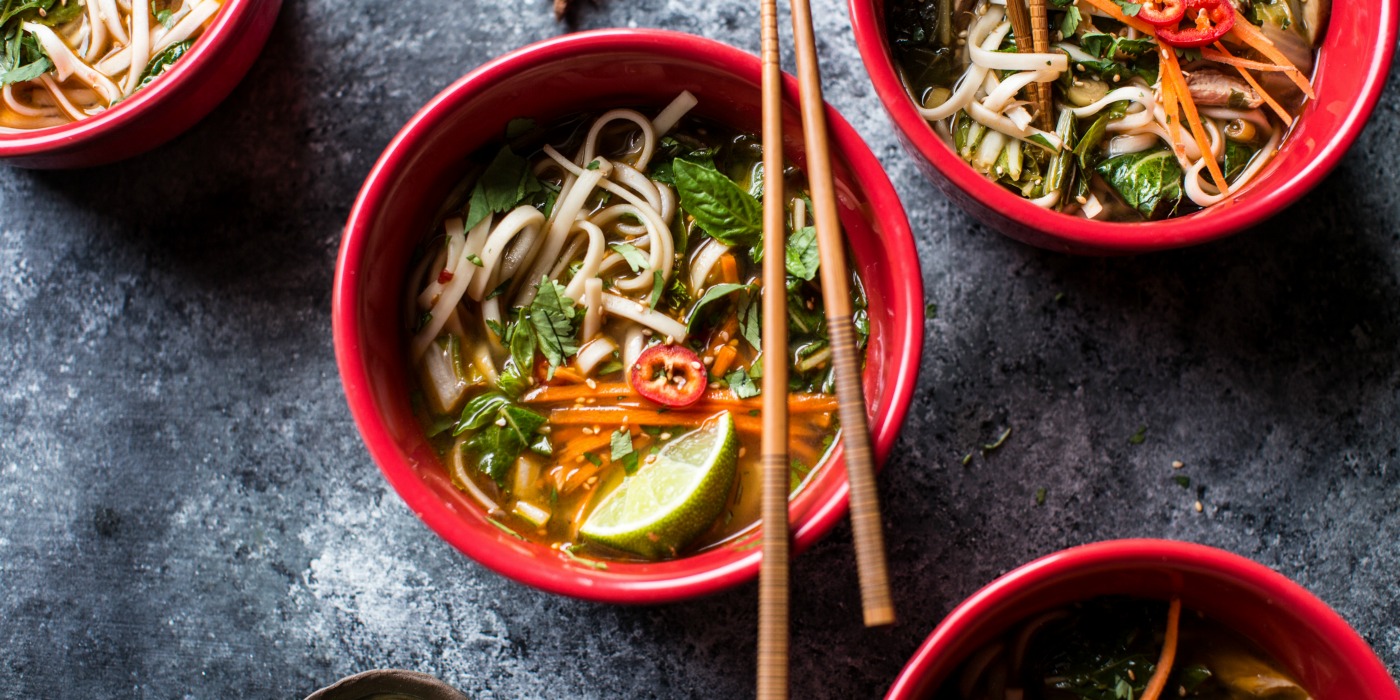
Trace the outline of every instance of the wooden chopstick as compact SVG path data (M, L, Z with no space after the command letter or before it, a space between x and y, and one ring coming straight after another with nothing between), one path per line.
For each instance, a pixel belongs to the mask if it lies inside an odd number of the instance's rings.
M791 0L794 40L807 159L807 176L812 197L820 260L820 270L844 448L850 489L850 509L865 623L869 627L892 624L895 618L890 590L874 474L874 464L861 379L861 365L856 343L848 268L836 202L819 67L809 0Z
M1048 13L1045 0L1029 0L1029 10L1031 23L1033 46L1036 53L1045 53L1049 51L1049 38ZM1053 113L1053 90L1049 83L1034 83L1038 109L1037 118L1043 131L1053 131L1055 127L1055 117Z
M1045 12L1044 0L1039 0L1039 27L1036 23L1036 0L1019 0L1006 0L1007 13L1012 25L1018 53L1027 53L1048 51L1048 22ZM1051 95L1051 89L1049 85L1033 83L1026 88L1036 106L1035 124L1044 130L1053 131ZM1038 34L1041 27L1045 32L1043 43Z
M788 367L786 361L767 362L762 380L763 408L763 429L761 441L761 470L762 563L760 573L759 646L757 675L759 700L786 700L789 686L789 542L788 503L789 472L788 451ZM761 40L764 190L764 235L762 340L767 357L784 358L788 356L786 279L784 165L782 141L782 86L776 0L761 0Z

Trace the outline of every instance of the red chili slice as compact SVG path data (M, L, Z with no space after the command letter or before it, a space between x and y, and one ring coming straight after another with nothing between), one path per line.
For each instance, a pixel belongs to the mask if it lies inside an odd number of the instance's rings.
M1235 20L1235 10L1229 0L1186 0L1186 7L1183 19L1185 26L1172 26L1162 27L1157 30L1157 38L1168 45L1178 48L1192 48L1206 46L1220 39L1233 27Z
M630 376L631 387L646 399L670 407L681 407L691 405L699 400L707 387L707 372L696 353L679 345L658 344L651 347L642 352L633 366Z
M1186 0L1144 0L1138 13L1137 18L1158 27L1169 26L1175 26L1184 16L1186 9Z

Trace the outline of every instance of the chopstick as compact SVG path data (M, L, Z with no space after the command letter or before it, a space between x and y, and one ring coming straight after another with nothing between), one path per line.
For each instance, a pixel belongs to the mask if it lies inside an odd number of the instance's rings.
M861 365L856 343L849 275L836 202L819 67L809 0L791 0L794 39L807 158L807 175L812 198L820 261L820 270L844 448L850 489L850 509L865 623L866 627L893 624L895 617L890 591L874 473L874 464L861 379Z
M761 443L761 479L762 557L760 577L759 646L757 675L759 700L784 700L788 697L789 643L788 403L788 369L786 361L768 362L762 378L763 428ZM761 0L761 41L764 190L764 237L762 329L763 348L769 357L786 358L787 354L786 239L782 136L782 89L776 0Z
M1012 24L1018 53L1048 52L1048 21L1044 0L1027 0L1006 0L1007 13ZM1035 123L1044 130L1049 131L1054 130L1050 86L1039 83L1032 83L1026 88L1036 106Z

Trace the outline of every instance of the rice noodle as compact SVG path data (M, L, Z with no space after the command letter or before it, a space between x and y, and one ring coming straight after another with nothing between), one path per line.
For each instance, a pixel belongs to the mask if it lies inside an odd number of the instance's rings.
M587 164L595 159L598 139L604 126L613 121L626 120L634 122L642 131L642 147L635 164L636 169L646 170L654 151L656 137L651 121L637 111L629 109L616 109L605 113L594 122L585 140L579 159L575 163L580 166Z
M611 358L617 350L617 344L606 336L599 336L580 347L577 356L577 361L580 371L586 376L592 375L594 370Z
M714 266L725 253L729 250L730 246L716 239L711 238L706 240L694 254L691 260L689 280L689 288L692 294L699 293Z
M605 292L602 296L603 309L609 314L629 319L648 327L675 342L682 342L686 339L688 332L685 325L665 314L650 308L642 302Z
M492 230L480 251L481 271L474 278L468 292L473 300L480 301L490 289L489 285L497 275L502 255L516 237L529 232L536 234L545 221L544 215L532 206L522 205L509 212Z
M140 0L133 3L130 16L131 22L131 32L129 44L132 60L126 79L122 84L122 90L126 95L134 92L143 76L151 57L150 13L151 9L150 1Z
M1184 188L1188 197L1195 203L1201 206L1209 206L1224 200L1228 195L1207 191L1208 184L1201 175L1206 163L1203 158L1186 170L1184 178ZM1274 131L1267 142L1233 181L1229 183L1232 194L1252 180L1274 156L1284 132L1280 129Z
M698 104L697 98L687 90L682 92L652 120L653 129L656 136L663 136L667 133L692 109Z
M585 308L582 326L582 340L590 341L601 332L602 322L602 297L603 283L601 279L595 277L586 281L584 285L583 304Z
M444 221L446 244L434 260L433 268L439 271L439 275L434 275L418 297L418 306L425 309L430 308L441 293L446 283L440 280L443 272L452 274L461 256L462 247L465 243L464 222L459 218L453 217Z
M624 372L629 372L645 347L646 339L641 326L632 323L626 329L624 334L623 357Z
M552 267L564 245L566 239L585 203L604 176L601 169L581 171L574 183L556 204L545 239L532 256L535 261L524 280L516 280L521 287L515 298L514 305L519 306L528 305L535 296L536 286ZM554 150L546 145L546 152Z
M465 294L470 283L478 269L474 264L468 261L469 256L479 254L489 231L491 221L489 217L474 227L468 235L459 258L454 267L456 272L431 309L429 320L414 338L411 344L411 357L416 361L441 331L449 316Z
M601 229L590 221L582 220L576 223L576 230L583 231L588 237L587 250L581 267L566 287L564 294L577 302L583 299L586 282L597 281L601 286L601 281L597 277L600 264L607 251L607 245L605 237Z

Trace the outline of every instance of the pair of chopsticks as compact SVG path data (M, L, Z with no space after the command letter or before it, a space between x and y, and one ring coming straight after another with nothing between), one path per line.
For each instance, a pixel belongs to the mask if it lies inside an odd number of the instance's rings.
M1046 53L1049 49L1049 33L1046 0L1006 0L1007 12L1011 21L1018 53ZM1052 93L1050 84L1033 83L1027 88L1037 109L1035 120L1037 125L1044 131L1054 131L1054 116L1052 112Z
M758 697L762 700L787 698L789 617L788 436L787 299L784 291L786 246L782 137L782 89L776 0L761 0L761 41L764 177L763 335L765 355L783 360L766 362L762 383L764 421L761 447L763 524L758 669ZM850 491L850 508L865 622L867 626L889 625L894 621L874 476L873 459L855 334L848 267L837 210L820 76L809 0L791 0L808 178L820 257L820 270Z

